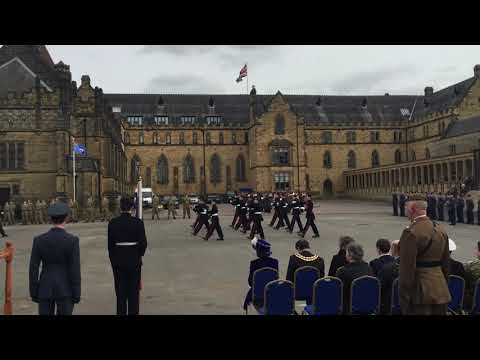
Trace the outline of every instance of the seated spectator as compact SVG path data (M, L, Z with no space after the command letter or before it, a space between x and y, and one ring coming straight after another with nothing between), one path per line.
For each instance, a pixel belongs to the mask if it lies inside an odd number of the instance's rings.
M309 241L302 239L296 242L295 247L297 252L293 255L290 256L289 262L288 266L286 279L289 281L294 282L294 275L296 270L302 267L306 266L310 266L318 269L320 278L324 277L325 273L325 268L323 259L317 255L314 255L310 250Z
M476 259L466 264L465 265L465 278L466 282L465 301L465 309L470 310L472 306L473 297L474 293L475 286L477 282L480 278L480 241L478 241L475 251Z
M379 278L381 285L381 314L389 314L391 307L391 300L393 284L394 280L399 277L400 247L400 240L394 240L391 244L391 254L394 260L381 268L377 276Z
M389 254L391 246L389 240L385 239L379 239L376 243L376 247L379 257L371 261L369 264L373 271L376 278L381 269L387 264L393 262L394 258Z
M347 246L353 243L354 243L354 239L349 236L341 236L339 242L339 251L337 255L334 255L331 261L328 276L335 276L336 273L339 268L347 264L346 254L346 250Z
M452 252L456 250L456 246L455 242L451 239L449 237L449 249L450 259L449 274L452 275L456 275L464 279L465 279L465 270L463 265L461 262L457 261L452 258L451 257Z
M252 246L255 250L258 258L250 262L250 267L248 281L250 288L246 296L244 303L244 310L246 310L252 301L252 287L253 276L254 272L260 269L268 267L276 269L278 271L279 267L279 263L277 259L271 257L271 245L266 241L262 239L257 239L255 236L252 242Z
M342 280L343 284L343 311L346 315L349 311L351 287L352 282L357 278L367 275L369 276L373 276L373 271L367 263L363 261L364 252L362 247L360 244L352 243L347 247L346 252L347 264L344 266L338 269L335 276Z

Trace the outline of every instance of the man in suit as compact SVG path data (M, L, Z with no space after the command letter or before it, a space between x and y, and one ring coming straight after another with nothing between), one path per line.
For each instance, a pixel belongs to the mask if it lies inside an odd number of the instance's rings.
M371 261L369 264L372 269L374 274L377 278L379 273L384 266L390 263L395 259L389 254L391 246L390 241L386 239L379 239L376 243L376 247L379 257Z
M210 226L206 235L203 239L207 241L213 233L214 230L216 230L219 237L217 240L219 241L223 241L224 240L223 235L223 233L219 222L218 209L215 201L212 201L212 207L209 213L210 219L211 217L211 222Z
M354 243L354 239L349 236L341 236L339 240L339 249L338 253L333 256L330 265L328 276L335 276L338 269L346 265L347 264L346 249L350 244Z
M319 237L319 233L315 223L314 206L313 201L312 201L310 196L307 195L306 198L305 208L306 214L306 218L307 220L304 228L302 233L298 233L303 237L304 237L308 230L310 226L311 226L314 233L313 238L317 238Z
M398 216L398 196L396 192L394 192L393 191L392 196L393 214L394 216Z
M117 299L117 315L139 315L139 297L141 278L142 257L144 256L147 246L144 223L141 219L131 216L131 211L134 205L134 200L129 196L123 196L120 201L120 208L121 212L120 216L111 220L108 225L108 251L114 277L115 290Z
M400 260L399 253L400 253L399 240L394 240L391 244L391 254L394 260L381 268L377 276L381 284L381 314L390 314L391 310L391 303L392 295L393 283L398 277Z
M364 252L362 247L360 244L352 243L346 248L347 260L347 264L339 269L337 271L335 276L342 280L343 286L343 303L344 307L343 310L345 315L351 311L350 306L351 285L354 280L360 277L368 275L369 276L374 276L373 271L367 263L363 261Z
M444 214L445 198L443 194L441 193L439 193L437 203L437 208L438 220L440 221L444 221Z
M296 270L302 267L309 266L319 269L319 278L324 277L325 273L325 267L323 258L313 254L310 250L310 246L308 241L304 239L299 239L295 245L296 253L290 256L287 271L286 279L294 283L294 275Z
M54 315L56 310L56 315L72 315L74 304L79 303L81 294L81 283L80 260L79 238L65 231L65 227L70 210L64 202L56 202L48 208L48 214L54 227L47 232L34 238L31 254L29 270L29 285L30 295L33 301L39 304L39 315ZM42 269L39 277L40 265Z
M415 196L407 204L407 215L411 222L410 226L403 231L400 241L400 250L399 295L402 314L423 315L446 315L447 306L451 299L447 281L449 272L449 258L448 237L443 226L431 221L426 215L426 198L421 196Z

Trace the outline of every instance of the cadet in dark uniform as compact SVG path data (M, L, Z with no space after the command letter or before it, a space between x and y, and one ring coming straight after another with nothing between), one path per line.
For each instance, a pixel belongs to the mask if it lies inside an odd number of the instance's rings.
M432 193L430 194L431 198L431 219L433 220L437 220L437 198L436 198L434 193Z
M474 207L474 203L471 197L468 197L466 201L466 208L467 224L474 224L474 216L473 211Z
M199 210L200 212L200 205L198 202L193 208L192 210L197 214L196 218L193 224L193 225L190 226L194 229L195 229L199 221L200 217Z
M289 232L292 233L294 229L295 223L297 223L299 228L299 233L303 233L303 226L300 217L301 210L304 209L303 204L298 197L297 195L292 201L292 220L290 224Z
M399 203L400 215L401 217L405 217L405 209L406 197L404 193L402 192L400 195L399 199Z
M208 234L209 229L208 218L208 214L209 210L207 205L205 204L203 200L201 200L199 206L199 220L197 225L193 232L193 234L195 237L202 228L204 225L206 229Z
M237 195L231 200L230 201L231 205L234 206L235 214L234 212L234 217L230 226L230 227L234 228L234 226L235 226L239 216L239 210L240 206L239 203L239 199Z
M439 221L444 221L444 214L445 198L442 193L439 193L437 204L437 208L438 218Z
M462 194L457 199L456 205L457 217L457 222L460 223L464 223L464 212L465 202Z
M235 230L238 230L241 225L242 227L242 232L245 233L246 233L247 223L247 217L246 219L247 211L247 206L244 198L241 198L240 203L239 202L240 208L239 219L235 227Z
M256 233L258 233L259 234L261 239L265 238L264 232L261 223L263 221L262 212L262 207L260 203L259 203L257 199L255 199L252 205L253 209L253 223L249 237L251 241Z
M290 228L290 222L287 214L289 205L286 198L285 198L280 197L280 201L279 220L276 227L274 228L277 230L282 227L287 226L285 227Z
M33 301L39 304L39 315L54 315L56 310L56 315L72 315L74 304L79 303L81 295L81 282L80 259L79 238L65 231L65 227L70 210L64 202L56 202L48 208L48 214L54 226L48 232L34 238L30 261L29 274L29 283L30 295ZM42 270L39 278L39 269L41 264Z
M117 315L139 315L139 297L141 278L142 257L144 256L147 246L144 223L141 219L131 216L130 212L134 204L133 198L127 196L121 198L120 203L121 215L111 220L108 225L108 251L114 277L115 290L117 299Z
M2 237L6 237L7 235L4 230L3 227L2 220L0 217L0 235L1 233Z
M448 198L447 202L448 204L448 218L450 225L456 225L456 199L451 195L449 195Z
M393 214L394 216L398 216L398 196L396 192L393 192L392 196Z
M315 238L319 237L319 233L315 223L314 221L315 219L314 210L314 206L310 196L306 196L306 201L305 205L306 217L307 220L301 236L304 237L308 230L311 225L314 234L313 238Z
M251 229L252 224L253 220L254 208L253 206L254 198L252 195L249 195L249 198L246 205L247 207L247 215L248 213L247 221L247 225L246 229L247 231Z
M445 315L447 311L447 306L451 299L447 281L449 273L449 246L448 237L443 226L431 221L426 215L426 205L424 196L417 196L407 203L407 216L413 223L403 231L400 241L399 295L402 314L425 315Z
M207 241L213 233L214 230L216 230L219 237L217 240L220 241L224 241L223 234L221 227L219 223L218 209L215 201L212 202L212 207L209 214L211 218L211 222L210 226L206 235L203 239Z
M479 226L480 224L480 200L478 200L477 205L477 222Z
M279 208L280 210L279 203L279 199L277 194L275 194L272 201L272 205L274 209L274 214L269 225L271 227L273 227L274 226L276 221L279 216Z

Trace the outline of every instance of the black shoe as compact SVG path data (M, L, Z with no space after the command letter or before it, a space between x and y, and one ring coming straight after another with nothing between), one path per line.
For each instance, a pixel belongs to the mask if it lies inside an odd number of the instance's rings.
M224 241L224 239L222 238L218 238L217 241Z
M1 236L3 237L7 237L9 235L5 233Z
M206 237L201 238L206 241L208 241L208 238Z
M311 237L313 238L318 238L319 236L319 234L316 234Z

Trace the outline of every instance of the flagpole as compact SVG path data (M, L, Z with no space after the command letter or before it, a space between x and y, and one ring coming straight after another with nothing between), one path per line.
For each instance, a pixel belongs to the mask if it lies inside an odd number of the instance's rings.
M75 155L75 141L73 138L73 162L72 160L73 166L73 200L75 203L76 199L76 182L75 180L76 176L76 172Z
M246 75L247 79L247 95L249 94L249 90L248 92L249 87L248 74L248 61L246 64L247 73L247 77Z

